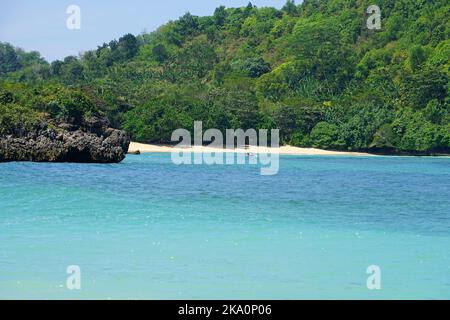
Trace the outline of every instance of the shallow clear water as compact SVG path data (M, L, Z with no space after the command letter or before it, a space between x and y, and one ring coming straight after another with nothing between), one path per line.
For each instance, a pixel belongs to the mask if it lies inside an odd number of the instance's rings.
M261 177L258 166L176 166L171 163L170 154L148 154L139 156L130 156L121 164L107 165L9 163L0 165L0 298L37 298L226 299L297 299L301 298L352 299L409 298L450 299L450 158L349 157L282 156L279 175ZM81 290L70 291L66 287L66 267L77 264L81 269ZM366 269L370 264L381 267L381 290L368 291Z

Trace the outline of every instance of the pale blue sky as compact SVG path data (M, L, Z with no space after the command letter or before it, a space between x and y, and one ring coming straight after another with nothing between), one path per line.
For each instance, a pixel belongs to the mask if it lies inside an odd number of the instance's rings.
M63 58L69 55L78 55L79 52L94 49L99 45L128 33L138 34L145 30L150 32L170 20L174 20L188 11L196 15L211 15L216 7L223 5L227 7L238 7L247 5L249 0L197 0L193 1L179 0L118 0L113 1L101 0L42 0L38 1L8 0L1 4L0 19L0 42L9 42L28 51L37 50L49 61ZM66 28L66 21L68 17L66 10L69 5L78 5L81 10L81 30L70 30ZM286 0L253 0L252 3L258 7L269 6L280 8L285 4Z

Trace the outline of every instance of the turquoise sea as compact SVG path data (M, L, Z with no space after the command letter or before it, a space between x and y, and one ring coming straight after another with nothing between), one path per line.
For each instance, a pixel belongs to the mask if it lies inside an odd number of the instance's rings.
M293 299L450 299L450 158L282 156L278 176L261 176L259 167L254 165L213 166L203 165L173 165L169 154L146 154L128 157L123 163L114 165L9 163L0 164L0 298L63 299ZM81 290L66 289L67 268L71 264L81 268ZM366 268L375 264L381 268L381 290L368 290Z

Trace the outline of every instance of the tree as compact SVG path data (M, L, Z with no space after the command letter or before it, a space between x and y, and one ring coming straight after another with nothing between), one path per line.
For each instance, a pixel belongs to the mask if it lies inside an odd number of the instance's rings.
M338 140L338 131L337 126L326 122L319 122L312 131L310 135L310 139L312 146L316 148L329 149L333 149L341 146Z
M185 37L194 35L198 30L199 24L198 18L197 16L193 16L190 12L188 12L182 16L176 23L176 30L181 36Z
M247 17L252 13L255 8L255 6L250 2L249 2L246 7L244 11L244 16Z
M188 43L180 50L176 59L176 67L172 71L179 77L186 77L193 81L193 77L199 79L205 77L208 72L212 70L217 59L214 49L208 42L205 37L200 37Z
M156 60L160 63L165 62L168 57L168 53L166 48L163 44L159 44L155 46L154 46L152 50L152 53Z
M271 71L271 69L270 64L266 62L263 58L259 57L255 58L249 58L244 61L243 65L243 69L249 76L253 78L257 78L264 74L265 74Z
M119 39L118 44L118 48L120 51L122 56L127 60L132 59L137 53L139 48L138 46L138 42L135 36L131 34L127 34L125 35Z
M293 134L297 132L297 133L302 131L298 124L299 116L299 112L294 107L290 106L283 105L274 112L274 120L277 127L280 131L280 138L282 143L289 143Z
M22 66L19 60L19 58L14 47L7 43L1 43L0 41L0 76L18 70Z
M67 57L64 61L61 72L62 72L62 77L66 83L70 83L80 81L84 79L84 72L83 67L79 60L74 57Z
M428 102L434 99L443 102L447 95L447 88L449 81L449 75L436 68L426 70L418 71L411 74L406 73L403 77L401 90L403 102L412 107L418 109L424 108Z
M221 6L217 8L216 8L213 16L215 25L219 27L223 25L224 24L227 17L227 13L225 7L226 6Z
M425 51L422 46L415 46L410 50L409 55L409 63L413 71L416 71L422 67L422 66L425 62L427 58L426 52Z
M56 60L51 63L50 70L51 75L57 77L61 76L61 71L64 64L63 62L59 60Z
M372 143L369 146L370 149L385 151L387 150L391 151L395 151L395 146L398 142L395 133L394 133L391 125L390 124L386 124L382 126L381 126L374 135Z
M295 27L292 34L288 36L288 46L283 51L295 57L295 58L309 74L318 80L327 82L331 90L337 92L342 90L353 74L354 66L354 55L351 51L349 45L343 42L339 35L339 28L333 20L329 21L305 21L301 20Z
M295 0L287 0L286 4L283 6L281 10L285 12L289 15L296 15L298 12L297 5L296 7Z

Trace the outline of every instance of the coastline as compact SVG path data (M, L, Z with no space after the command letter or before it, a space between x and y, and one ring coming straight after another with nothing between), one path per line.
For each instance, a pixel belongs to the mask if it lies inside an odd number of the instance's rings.
M216 152L231 153L229 152L238 153L251 153L255 154L268 153L278 153L281 155L317 155L340 156L376 156L375 154L356 152L329 151L320 149L310 148L303 148L288 146L288 145L275 149L268 147L261 147L251 146L247 149L235 149L231 150L200 146L202 147L194 146L187 148L183 148L166 145L146 144L131 142L129 147L128 154L138 153L160 153L183 152L210 153Z

